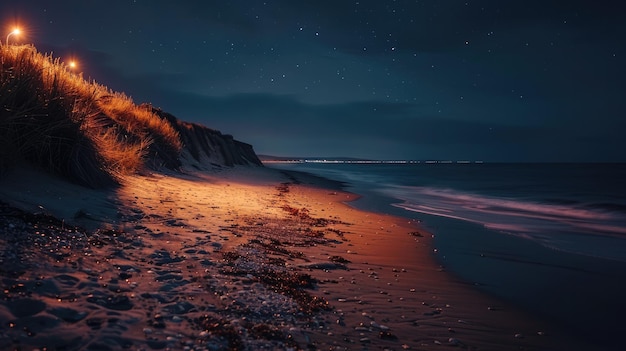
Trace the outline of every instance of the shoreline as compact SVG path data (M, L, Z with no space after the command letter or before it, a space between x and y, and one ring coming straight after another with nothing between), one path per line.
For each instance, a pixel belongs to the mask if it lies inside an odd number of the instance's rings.
M57 205L66 213L93 215L87 204L95 205L108 228L94 232L74 228L62 222L47 223L49 217L26 217L10 207L2 214L5 233L2 261L15 263L2 269L3 298L0 303L0 322L11 327L0 334L1 347L48 347L52 349L75 344L89 347L147 349L172 348L217 349L425 349L458 348L488 350L514 350L577 349L581 345L531 317L479 292L442 270L431 254L431 237L415 223L399 217L358 210L344 203L356 199L356 195L332 188L302 174L287 176L276 169L240 168L219 173L160 174L128 177L121 188L106 194L80 193L83 201L77 205L67 199L76 199L76 187L56 183L46 200L33 184L31 197L21 199L22 203L35 200L50 213ZM3 200L11 196L4 183ZM28 245L31 239L39 243L36 250Z
M626 306L621 295L626 277L626 265L622 262L576 255L546 247L527 239L509 235L483 227L479 224L408 211L392 206L397 200L375 191L377 185L356 177L354 182L348 183L347 189L363 196L349 205L359 209L419 220L425 228L435 234L432 247L438 249L435 254L437 264L443 265L455 279L466 283L477 291L532 315L561 330L564 335L570 335L598 349L611 349L619 347L619 340L615 339L615 335L620 335L623 316L626 312ZM338 172L338 179L352 179ZM335 174L331 172L319 172L323 174Z
M436 234L433 245L439 251L434 255L437 263L442 265L459 280L465 282L481 292L531 314L558 327L566 334L575 335L592 346L610 349L619 345L613 336L621 334L622 317L626 312L626 306L620 293L624 288L626 269L624 262L598 257L587 256L556 250L527 239L494 231L474 223L392 208L393 199L364 192L362 197L355 202L354 206L365 211L374 210L403 217L412 214L409 218L419 219L424 227ZM353 185L351 191L359 192L363 188Z
M460 340L453 326L467 323L467 315L479 316L477 324L487 328L478 333L478 329L468 328L477 334L477 346L463 343L455 345L471 349L504 349L508 347L521 349L556 350L560 349L581 350L589 347L586 341L579 340L561 326L556 326L547 319L539 318L502 299L487 291L481 289L457 273L450 272L442 267L433 242L434 236L422 221L374 210L369 206L356 206L351 203L368 200L360 195L343 190L355 196L348 201L340 201L358 214L375 217L379 220L395 221L394 239L400 239L398 245L387 245L385 253L385 263L379 264L379 268L397 266L393 261L394 253L401 252L403 259L410 257L414 259L412 267L420 273L412 277L415 282L427 281L424 285L442 289L436 300L449 299L453 304L440 302L432 305L440 312L451 312L452 318L441 322L440 326L447 326L452 329L447 335L450 340ZM437 345L447 334L433 331L429 342L419 341L420 347L429 347L431 342ZM362 261L360 267L370 269L373 261L377 261L376 256L382 253L364 249L371 261ZM456 319L454 312L440 306L467 305ZM381 232L375 231L369 235L379 249L382 238L376 238ZM503 332L507 327L511 331L524 328L524 332ZM411 236L411 228L420 232L420 236ZM421 306L429 306L428 301L420 301ZM337 181L344 187L348 184ZM324 178L313 174L314 178ZM497 326L503 328L496 332ZM533 324L537 330L532 332ZM488 331L488 326L495 328ZM401 238L403 229L405 237ZM396 279L388 277L389 281ZM423 315L429 315L427 310ZM546 335L553 336L551 340ZM410 236L413 240L406 240ZM365 242L366 247L371 244ZM399 291L397 295L404 295ZM297 171L303 174L310 173ZM530 339L535 339L527 343Z

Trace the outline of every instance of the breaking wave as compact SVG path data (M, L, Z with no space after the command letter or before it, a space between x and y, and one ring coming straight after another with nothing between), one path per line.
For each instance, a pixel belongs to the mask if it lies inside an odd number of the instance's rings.
M626 261L626 249L623 244L626 237L626 215L618 205L597 204L589 203L541 202L537 201L495 197L449 189L409 186L394 186L381 190L387 195L402 201L391 205L405 210L476 223L490 229L535 240L548 247L569 252Z

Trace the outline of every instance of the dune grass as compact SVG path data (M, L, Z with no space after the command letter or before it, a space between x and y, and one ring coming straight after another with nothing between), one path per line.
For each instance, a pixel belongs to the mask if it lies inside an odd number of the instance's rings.
M121 175L140 171L147 166L154 166L167 160L167 167L175 167L182 147L178 133L171 123L154 113L151 106L137 105L126 95L113 91L95 82L87 82L81 75L72 73L66 65L50 55L39 53L34 46L0 45L0 171L5 170L18 163L26 161L87 186L100 187L115 184Z

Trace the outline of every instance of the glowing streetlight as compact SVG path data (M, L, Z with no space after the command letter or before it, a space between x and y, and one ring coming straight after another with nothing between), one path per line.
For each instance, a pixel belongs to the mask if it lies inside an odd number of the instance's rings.
M77 63L76 62L72 60L73 61L68 62L70 63L68 64L71 69L75 69L77 67Z
M14 28L12 32L11 30L10 34L9 32L6 38L6 44L8 47L9 43L9 39L11 35L19 35L21 32L22 31L18 28Z

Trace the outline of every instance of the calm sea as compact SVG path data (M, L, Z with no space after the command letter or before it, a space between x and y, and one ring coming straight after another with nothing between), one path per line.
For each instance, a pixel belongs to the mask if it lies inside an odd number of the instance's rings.
M552 249L626 262L626 164L387 164L322 164L307 163L302 164L271 166L305 171L348 183L351 190L365 196L387 197L390 205L411 212L472 222L505 235L513 235L534 241Z
M347 190L363 196L351 206L417 219L434 234L435 255L445 268L478 288L588 337L594 343L611 345L611 336L626 329L626 301L623 296L626 291L626 164L327 164L305 163L301 164L272 164L273 168L302 171L347 183Z

